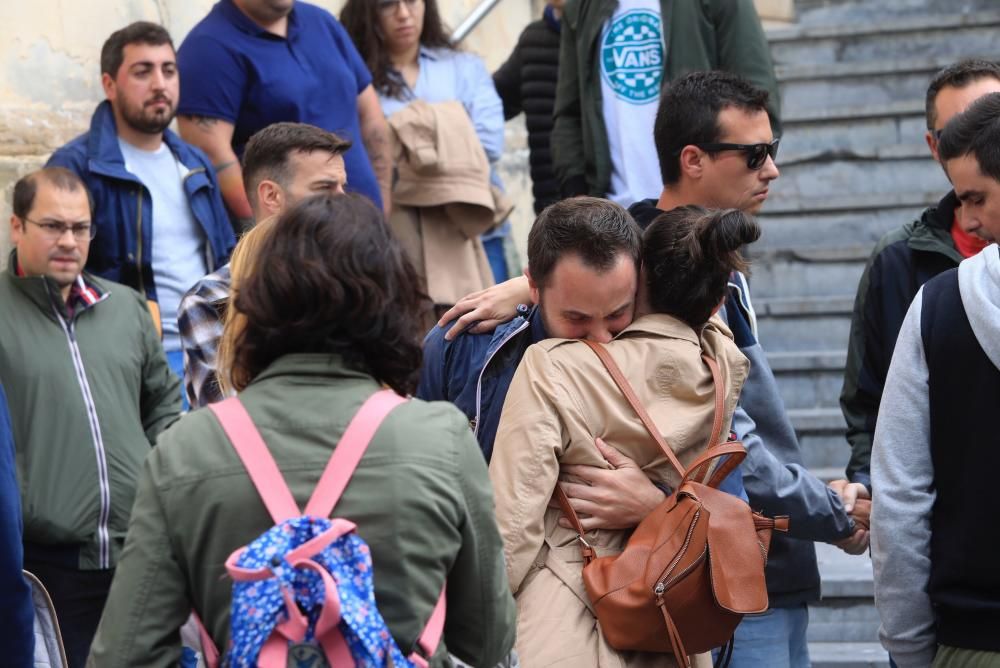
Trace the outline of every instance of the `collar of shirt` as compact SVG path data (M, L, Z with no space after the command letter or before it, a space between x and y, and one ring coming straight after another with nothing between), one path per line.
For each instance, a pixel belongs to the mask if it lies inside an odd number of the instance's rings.
M235 5L234 0L220 0L219 4L221 13L226 19L240 30L250 35L272 39L286 39L293 42L298 36L298 30L297 13L294 6L288 16L287 34L284 38L268 31L254 21Z

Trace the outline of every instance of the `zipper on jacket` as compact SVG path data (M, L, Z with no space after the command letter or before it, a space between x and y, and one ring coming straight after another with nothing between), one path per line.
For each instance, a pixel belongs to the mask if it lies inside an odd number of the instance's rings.
M99 551L99 568L110 569L110 540L109 531L110 509L110 485L106 454L94 400L86 375L82 358L76 338L73 321L67 322L55 307L55 314L67 337L74 368L84 401L96 456L100 498L100 511L97 531Z
M525 322L517 328L501 341L494 350L487 358L480 372L477 380L476 399L476 412L472 422L474 436L478 437L478 432L480 424L482 379L486 369L493 358L507 342L530 325L530 320L525 319Z
M142 264L143 233L142 230L142 209L143 193L142 195L143 186L139 185L137 189L137 234L136 265L138 272L138 291L145 299L149 299L144 287L144 278Z

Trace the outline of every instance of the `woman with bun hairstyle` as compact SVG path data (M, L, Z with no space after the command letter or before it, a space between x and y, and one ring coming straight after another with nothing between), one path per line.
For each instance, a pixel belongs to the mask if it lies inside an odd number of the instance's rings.
M530 346L517 370L505 402L490 468L509 581L518 606L517 650L523 666L569 665L595 668L675 665L671 655L616 651L606 642L590 608L582 577L583 564L576 532L550 503L561 472L572 486L574 466L613 468L594 443L599 438L634 461L660 489L676 489L680 480L661 450L649 436L595 353L580 340L551 339ZM729 273L747 268L739 248L759 238L760 230L755 220L738 210L711 211L689 205L661 214L645 231L634 321L606 346L680 462L686 467L707 448L715 411L715 391L711 372L701 355L713 357L720 367L724 390L723 441L750 367L723 321L715 314L724 300ZM589 530L586 503L572 502L599 557L621 552L633 527L610 530ZM708 660L706 655L693 658L697 666Z

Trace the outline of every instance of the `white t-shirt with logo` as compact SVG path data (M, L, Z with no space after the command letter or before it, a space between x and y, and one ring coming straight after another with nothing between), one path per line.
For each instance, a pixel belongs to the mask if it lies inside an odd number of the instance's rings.
M152 222L151 259L157 299L162 321L164 351L170 352L181 350L177 318L179 303L188 290L208 272L206 253L206 235L194 217L183 187L183 180L188 170L174 155L165 143L152 152L139 149L119 138L119 143L127 170L138 178L149 191L152 201Z
M654 123L659 101L665 61L664 30L662 25L659 0L619 0L618 7L603 28L598 44L602 95L602 109L608 137L612 169L608 198L624 206L642 199L659 197L662 183L653 136Z

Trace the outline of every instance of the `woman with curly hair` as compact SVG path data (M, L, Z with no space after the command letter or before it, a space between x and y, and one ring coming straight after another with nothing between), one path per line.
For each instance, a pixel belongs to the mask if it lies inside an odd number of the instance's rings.
M423 299L410 266L377 209L362 196L321 196L303 200L274 222L250 272L235 287L225 334L230 365L221 373L254 423L299 507L304 506L352 417L367 399L386 386L403 396L412 391L420 365L420 337L415 325ZM394 408L378 427L332 515L353 522L371 550L376 604L399 648L411 652L447 580L447 618L442 642L430 658L430 666L447 665L449 652L473 665L492 665L506 655L513 643L514 608L507 586L486 467L464 417L450 404L410 400ZM178 629L194 609L217 648L229 647L232 585L224 566L228 556L275 525L213 412L204 409L188 414L162 435L140 478L129 533L92 653L95 666L176 666L182 652Z

